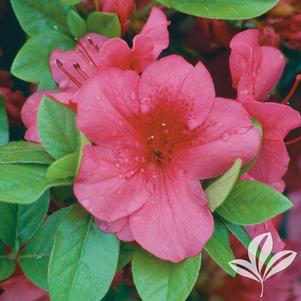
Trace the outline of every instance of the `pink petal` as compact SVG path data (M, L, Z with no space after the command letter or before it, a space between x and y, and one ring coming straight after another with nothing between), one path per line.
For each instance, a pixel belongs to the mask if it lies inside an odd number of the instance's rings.
M234 88L235 86L238 91L238 100L248 99L249 97L253 97L257 100L263 101L269 93L273 90L280 78L284 69L285 65L284 55L276 48L268 46L259 46L258 41L260 31L251 29L241 32L234 37L230 45L232 50L230 58L230 66Z
M276 103L268 102L263 103L257 102L244 102L243 104L251 116L255 117L261 124L263 131L263 135L265 139L275 140L279 139L281 140L292 130L300 126L301 124L301 117L299 112L286 105Z
M213 83L209 73L202 63L199 63L194 67L188 63L180 56L172 55L159 60L151 65L142 73L139 89L139 93L141 101L141 111L145 113L155 110L160 103L168 102L182 112L188 122L188 126L193 128L201 124L205 119L209 113L213 104L215 93Z
M169 43L169 33L167 27L169 23L164 13L158 8L154 7L151 12L147 21L140 34L135 37L133 41L133 49L135 50L142 47L143 49L144 37L152 41L154 47L153 52L153 58L155 61L162 51L168 47Z
M134 241L128 222L128 217L123 217L112 222L108 222L102 221L96 219L96 223L97 225L102 231L110 233L116 233L118 238L121 240L126 241Z
M276 141L264 139L261 146L260 153L256 161L252 167L248 172L248 174L255 178L255 179L268 184L278 181L283 177L286 172L288 168L289 158L285 145L282 141Z
M241 158L245 165L254 158L258 151L260 140L258 130L254 128L252 123L249 118L248 114L240 104L234 101L227 99L217 98L210 114L204 124L195 130L199 137L194 146L182 155L182 166L193 178L206 179L217 176L227 171L232 165L236 159ZM192 166L189 166L189 162L193 162Z
M111 143L112 140L131 141L131 137L135 137L136 133L129 119L131 115L139 114L139 103L137 97L137 93L139 77L134 71L124 71L117 69L111 69L106 71L98 73L93 80L88 81L80 90L79 94L77 123L78 127L88 138L97 144Z
M119 155L114 149L98 146L85 146L83 156L81 163L80 169L75 182L74 189L75 194L82 206L96 218L102 221L108 222L112 222L127 216L137 210L145 203L149 196L149 192L146 188L146 180L143 173L140 172L140 166L134 158L128 158L126 162L119 156L124 156L123 149L119 149ZM134 150L132 155L136 155L136 150Z
M21 112L22 120L24 124L27 129L25 135L25 140L41 143L41 142L40 138L38 134L37 123L37 115L39 106L42 98L44 94L44 92L37 92L30 96L25 103L23 107Z
M141 209L129 216L129 220L130 228L135 239L143 248L161 259L177 262L200 253L213 231L213 219L207 205L207 201L199 182L183 178L176 178L175 174L166 174L160 180L153 194Z
M74 50L65 51L59 50L54 50L50 57L50 67L52 75L54 81L58 83L59 87L64 90L68 88L77 88L86 81L85 76L81 75L74 67L73 65L77 63L79 64L81 69L86 76L90 77L94 75L96 70L99 65L100 53L101 53L100 49L107 39L106 37L93 33L89 33L80 39L77 44L77 48L81 49L81 52ZM59 68L57 59L62 63L62 68ZM93 46L89 41L90 40L97 46ZM64 68L65 72L61 70Z
M132 69L131 66L132 57L131 55L131 51L127 44L124 40L118 38L114 38L109 40L103 45L103 46L101 50L101 56L100 60L101 60L100 64L103 66L110 67L114 67L119 68L125 70Z

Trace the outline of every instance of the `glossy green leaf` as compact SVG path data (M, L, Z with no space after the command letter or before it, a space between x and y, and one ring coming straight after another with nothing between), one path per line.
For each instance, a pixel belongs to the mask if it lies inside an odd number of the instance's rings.
M227 220L235 224L246 225L259 224L286 211L292 207L292 203L282 194L266 185L256 181L239 181L234 187L230 194L223 204L217 209L217 213Z
M85 20L75 11L74 10L70 10L67 17L67 22L68 28L73 37L78 38L82 37L83 36L87 33L87 29Z
M50 72L46 72L46 73L40 80L38 86L38 91L52 90L57 91L59 90L57 85L52 78Z
M240 159L236 160L232 167L223 175L206 188L205 192L207 196L209 202L209 206L211 210L211 211L215 211L225 200L230 193L239 176L240 172L240 169L242 165L242 161L243 160Z
M68 32L68 30L66 22L67 14L70 9L70 7L61 3L60 0L11 0L12 6L20 24L25 32L31 35L44 34L44 40L47 41L48 35L49 30L55 30L64 32Z
M47 280L48 266L50 254L53 244L56 231L59 225L64 218L70 211L72 207L67 207L56 212L47 218L38 231L31 240L27 243L25 248L23 249L18 257L18 261L23 271L27 278L36 285L44 289L48 288Z
M0 240L0 281L4 280L10 277L15 270L16 266L14 262L7 256L6 251L3 245Z
M81 0L61 0L62 3L69 5L73 5L77 4L81 2Z
M22 205L12 204L0 202L0 214L1 218L0 229L0 239L12 248L17 248L22 244L32 237L39 227L47 213L49 201L49 193L45 192L37 202L27 205Z
M112 38L116 37L120 37L121 33L121 26L117 15L112 13L98 12L99 11L95 12L92 12L88 17L87 22L87 26L88 32L93 32L98 33L107 37Z
M131 261L134 253L134 249L133 245L129 244L130 243L121 242L120 247L119 258L117 271L122 269Z
M7 115L4 102L3 96L0 93L0 145L8 143L9 139L9 128Z
M84 300L95 301L99 301L108 291L117 268L119 244L114 235L101 233L93 221L93 218L79 206L75 206L59 226L56 234L53 248L51 254L48 275L48 284L50 296L52 301L80 301Z
M177 264L166 261L163 261L155 257L139 248L135 250L134 256L132 262L132 269L134 281L139 294L143 301L184 301L190 293L197 279L199 273L201 262L201 256L199 255L185 260Z
M41 139L42 143L50 155L56 159L59 159L63 157L68 154L75 152L79 143L79 133L76 128L76 118L75 113L70 110L66 107L52 99L44 96L40 105L38 113L38 127L39 135Z
M222 222L235 237L247 248L251 242L251 239L249 235L243 227L239 225L235 224L234 224L223 219Z
M77 166L79 158L79 154L80 153L76 152L75 153L69 154L54 162L53 164L48 167L47 173L47 177L49 181L54 181L58 179L65 179L70 177L74 177L76 174Z
M192 0L157 0L161 3L168 7L171 7L181 12L192 15L197 16L209 18L220 19L249 19L263 14L277 4L279 2L276 0Z
M73 40L68 36L62 33L53 31L46 31L45 33L31 37L23 46L18 53L13 63L11 70L12 74L21 79L29 82L38 83L42 80L41 76L45 77L50 76L49 65L49 59L50 55L53 50L58 49L67 50L73 48L75 44Z
M54 161L45 150L43 146L40 144L27 141L19 141L15 142L11 142L5 145L0 145L0 163L29 163L46 164L46 165L50 164Z
M55 181L51 182L47 180L46 176L47 166L42 165L26 164L0 164L0 201L12 203L24 204L28 204L38 200L41 196L47 189L51 187L62 186L66 186L72 184L72 179L62 179Z
M14 262L8 258L4 257L1 257L1 254L0 256L0 281L4 280L8 278L12 275L16 268L16 266Z
M214 232L210 239L206 244L205 249L209 256L222 268L229 274L232 276L236 275L235 271L229 266L229 262L235 259L233 252L230 245L229 239L229 235L228 231L226 227L219 219L220 218L215 218L215 225Z

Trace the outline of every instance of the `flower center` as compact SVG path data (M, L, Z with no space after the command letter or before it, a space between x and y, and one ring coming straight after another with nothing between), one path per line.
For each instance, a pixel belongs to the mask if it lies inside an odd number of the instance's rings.
M182 114L170 106L165 105L161 105L154 110L146 115L143 121L143 126L139 130L145 143L145 148L146 158L148 162L151 162L160 167L164 167L169 164L180 150L188 146L193 137L186 124L185 119Z

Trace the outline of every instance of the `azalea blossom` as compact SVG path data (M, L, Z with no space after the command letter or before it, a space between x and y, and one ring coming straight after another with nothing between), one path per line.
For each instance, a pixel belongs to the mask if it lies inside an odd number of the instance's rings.
M248 117L247 113L239 103L228 99L216 98L212 79L201 62L194 67L178 56L168 56L150 65L141 76L132 71L123 71L115 68L98 73L96 77L86 83L79 91L77 123L78 127L94 145L84 147L80 169L75 182L74 191L81 205L99 220L102 229L112 232L120 232L119 238L126 240L135 240L144 248L160 258L176 262L199 253L213 232L213 218L208 208L208 203L199 181L220 175L229 169L237 158L242 158L245 165L256 155L259 144L259 134Z
M285 60L283 54L276 48L269 46L261 46L259 43L259 30L254 29L250 29L239 33L233 38L230 44L231 51L230 60L230 68L232 77L233 85L237 90L237 98L239 101L246 100L252 100L265 101L269 93L273 90L280 78L283 72L285 64Z
M167 27L169 23L161 10L153 7L148 20L140 34L136 35L133 41L133 46L131 49L125 41L119 38L109 39L103 36L93 33L89 33L79 40L75 49L67 51L57 50L53 51L50 58L50 68L53 79L61 90L60 92L54 91L48 91L38 92L29 97L22 111L22 119L27 129L25 136L25 140L40 141L37 130L37 111L43 95L47 95L64 104L74 107L77 101L77 96L79 89L88 79L93 78L98 71L108 67L116 67L125 70L129 69L138 72L142 72L148 65L156 60L161 52L168 46L169 38Z
M247 30L235 36L230 45L232 50L230 58L230 67L232 76L233 84L237 89L237 100L242 103L249 113L251 117L255 117L259 121L262 128L262 140L260 150L255 163L249 171L247 176L268 184L283 192L284 186L282 179L288 168L289 158L285 144L283 140L290 131L301 125L301 118L299 112L284 104L268 102L264 102L269 94L276 85L283 71L284 65L284 60L283 56L278 49L268 46L260 46L258 41L259 37L259 30Z

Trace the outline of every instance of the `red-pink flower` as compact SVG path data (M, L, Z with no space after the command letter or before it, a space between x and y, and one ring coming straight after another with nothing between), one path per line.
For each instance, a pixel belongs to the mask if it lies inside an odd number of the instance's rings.
M5 290L0 296L0 301L21 301L19 300L26 301L51 301L47 292L32 284L25 276L21 275L17 275L9 279L0 283L0 287Z
M53 51L50 58L50 65L52 77L62 91L63 92L45 91L34 94L28 99L22 110L22 119L25 125L28 129L25 136L25 140L39 141L36 125L37 112L42 96L47 95L62 103L73 106L76 102L79 89L89 78L93 78L98 71L108 67L116 67L125 70L129 69L138 72L142 72L148 65L156 60L161 52L168 46L169 38L167 27L169 23L161 10L157 8L153 8L147 22L141 32L133 39L133 46L131 49L124 40L117 38L108 40L106 37L96 34L90 33L79 40L75 50L66 51L58 50Z
M242 103L249 113L251 117L255 117L260 123L262 127L262 141L259 153L256 162L248 172L248 175L258 180L277 188L280 190L284 188L282 178L288 169L289 157L283 139L293 129L301 125L301 118L299 113L287 105L269 102L264 102L268 95L276 85L283 71L284 65L284 57L278 49L268 46L260 46L258 41L259 37L259 30L247 30L235 36L230 45L232 49L230 60L230 67L232 76L233 84L237 89L238 94L237 97L238 101Z
M280 78L284 69L285 63L284 57L278 49L270 46L261 46L259 43L259 31L255 29L250 29L239 33L233 38L230 44L231 49L230 62L230 67L233 81L233 85L237 90L237 97L240 101L249 99L253 100L264 101L269 93L273 90Z
M101 8L102 11L105 12L115 13L118 15L122 28L123 33L124 33L128 30L130 23L130 19L131 15L135 12L136 8L135 1L133 0L100 0Z
M239 103L228 99L216 98L212 79L203 64L199 63L194 67L178 56L168 56L150 65L140 77L137 73L114 68L100 73L81 88L79 94L77 126L92 141L93 146L85 146L79 173L76 179L74 190L79 202L102 223L102 230L107 223L107 230L115 232L121 231L121 238L126 240L133 239L150 252L163 259L177 262L200 252L213 231L213 219L208 207L207 200L199 181L220 175L226 171L237 158L242 158L245 165L257 152L259 144L259 133L252 125L247 113Z

